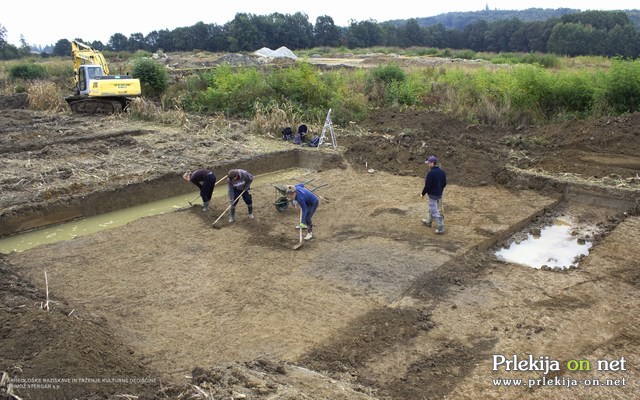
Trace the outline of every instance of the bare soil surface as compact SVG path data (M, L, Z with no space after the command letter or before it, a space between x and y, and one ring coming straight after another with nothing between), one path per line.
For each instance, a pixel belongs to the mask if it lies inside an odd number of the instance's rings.
M385 109L356 127L337 129L338 150L301 148L301 158L313 154L339 155L341 162L321 170L310 170L293 180L329 184L316 192L323 197L315 218L314 238L295 252L297 209L275 210L272 184L253 187L256 219L247 219L245 205L238 206L238 221L213 230L211 223L227 208L222 196L214 198L212 210L204 214L198 206L134 221L125 226L0 257L0 370L5 373L0 389L4 397L39 399L191 398L318 399L587 399L634 399L640 397L640 306L636 298L640 281L640 218L638 214L640 183L640 114L540 127L505 128L470 125L433 112ZM0 218L6 219L101 193L174 175L176 187L187 184L180 177L186 169L236 163L240 169L248 159L293 148L274 134L260 137L243 134L243 124L190 115L188 124L168 125L132 121L118 116L99 117L33 112L8 99L0 113L1 190ZM594 243L590 254L565 271L547 271L499 261L494 254L499 247L560 217L572 221L576 236ZM420 223L427 205L419 196L426 172L424 158L438 154L450 180L444 195L447 234L439 235ZM539 360L528 370L493 365L499 357L527 359ZM523 379L524 383L507 388L501 379ZM582 360L577 372L570 360Z

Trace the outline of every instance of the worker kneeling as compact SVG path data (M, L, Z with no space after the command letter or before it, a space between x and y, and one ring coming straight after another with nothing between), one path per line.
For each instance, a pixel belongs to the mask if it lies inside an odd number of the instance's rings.
M312 232L313 228L312 218L319 204L318 197L309 190L304 187L304 184L299 184L294 186L288 184L286 194L288 199L293 201L294 205L299 205L301 209L301 216L299 225L296 226L296 229L307 229L307 235L303 238L308 241L314 237Z

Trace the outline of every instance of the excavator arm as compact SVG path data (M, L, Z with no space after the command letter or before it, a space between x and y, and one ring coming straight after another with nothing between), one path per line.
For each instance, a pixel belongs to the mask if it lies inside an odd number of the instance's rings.
M92 64L101 66L105 75L109 75L109 70L107 62L102 53L81 42L75 41L71 42L72 51L71 51L74 63L74 72L77 72L80 66L84 64Z

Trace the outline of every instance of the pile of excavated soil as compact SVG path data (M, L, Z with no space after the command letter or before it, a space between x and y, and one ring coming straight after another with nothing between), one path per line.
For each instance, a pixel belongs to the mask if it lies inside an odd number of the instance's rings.
M345 155L356 168L373 168L400 174L421 175L425 172L422 163L431 153L438 156L450 179L462 185L469 186L491 183L496 173L505 168L505 164L512 164L521 169L545 171L550 174L563 175L572 175L579 179L594 181L599 180L604 184L634 188L640 188L640 129L640 112L618 117L607 117L592 121L574 121L560 124L538 127L533 126L510 129L487 125L470 125L437 112L411 111L398 112L390 109L377 110L373 116L362 124L366 129L362 136L352 136L340 142L346 148Z

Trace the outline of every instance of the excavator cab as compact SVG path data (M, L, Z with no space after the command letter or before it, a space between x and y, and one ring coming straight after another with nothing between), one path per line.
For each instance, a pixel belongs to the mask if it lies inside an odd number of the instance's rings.
M95 79L100 76L104 76L103 71L101 66L95 65L82 65L78 67L77 94L88 95L89 91L89 82Z

